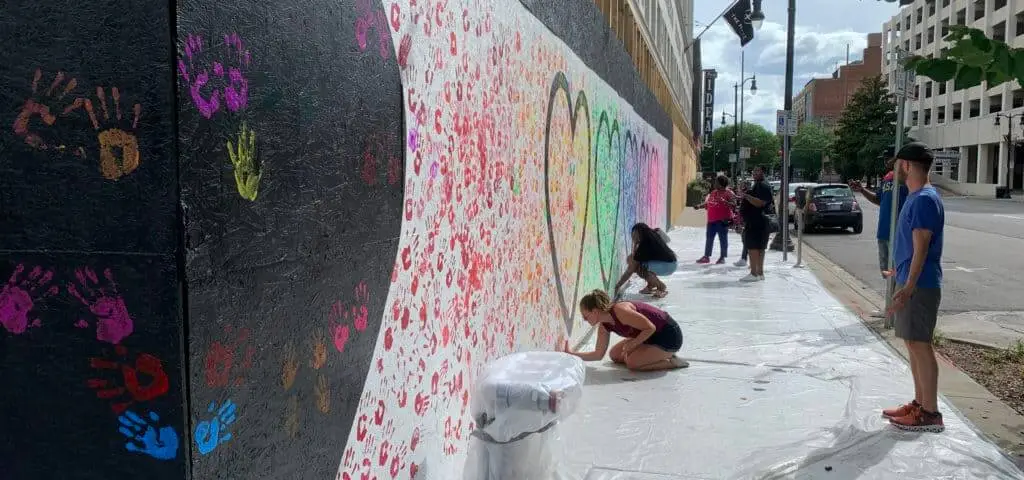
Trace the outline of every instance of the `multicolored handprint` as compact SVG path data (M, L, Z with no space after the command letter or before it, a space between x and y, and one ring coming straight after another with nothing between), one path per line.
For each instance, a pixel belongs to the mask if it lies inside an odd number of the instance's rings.
M54 273L39 266L34 267L25 275L26 266L19 263L0 292L0 324L9 332L16 335L24 333L28 328L41 326L42 322L39 317L32 317L36 303L58 292L58 287L51 284Z
M248 101L248 81L245 74L251 63L251 56L240 36L235 33L223 35L223 43L215 46L214 51L207 50L204 38L198 34L187 34L183 48L183 52L178 61L178 73L189 92L194 105L205 118L210 119L220 110L222 97L227 112L236 112L246 108Z

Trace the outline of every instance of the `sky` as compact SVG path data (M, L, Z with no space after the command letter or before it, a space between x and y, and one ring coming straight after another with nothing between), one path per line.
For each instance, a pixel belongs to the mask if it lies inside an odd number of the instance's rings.
M720 126L722 110L732 114L735 101L733 86L740 77L741 51L745 56L745 78L756 75L758 91L754 94L749 93L750 81L746 85L747 92L744 102L744 121L760 124L774 133L776 109L783 109L785 64L787 5L786 0L763 0L763 9L766 19L761 29L755 32L755 38L742 49L736 36L723 19L717 20L701 38L702 68L715 68L718 74L715 84L715 126ZM797 94L810 79L830 77L838 64L845 63L847 43L850 45L850 61L860 60L867 41L867 34L881 31L883 23L899 12L898 4L877 0L797 0L796 19L793 94ZM694 35L698 34L735 0L694 0Z

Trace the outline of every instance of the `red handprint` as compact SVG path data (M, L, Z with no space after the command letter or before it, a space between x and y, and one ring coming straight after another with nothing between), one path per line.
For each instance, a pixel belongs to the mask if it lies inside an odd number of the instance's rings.
M360 282L355 288L354 294L355 300L353 305L347 306L340 301L336 301L332 306L328 317L329 325L336 349L342 353L352 333L348 323L351 319L356 332L363 332L368 326L368 312L369 292L365 282Z
M68 291L90 310L95 317L97 328L97 339L103 341L116 344L133 332L133 321L127 310L123 299L118 292L113 276L110 269L104 269L104 275L107 285L101 285L95 272L90 267L84 267L76 270L75 274L78 281L78 287L73 282L67 285ZM85 320L79 320L75 325L81 328L86 328L90 324Z
M0 292L0 323L10 332L14 334L24 333L30 327L37 327L41 325L41 320L37 318L30 319L29 314L33 309L36 302L57 293L59 287L50 285L54 272L45 270L39 266L34 267L25 277L21 278L25 268L24 264L18 264L8 281Z
M35 148L43 150L52 149L63 151L69 148L54 139L44 141L40 134L33 128L32 121L36 116L43 126L50 127L54 125L59 115L64 116L81 103L77 100L61 109L53 104L62 102L65 96L72 92L77 86L77 80L72 78L65 84L63 89L59 88L65 79L65 75L62 71L57 73L49 87L44 92L40 92L40 81L42 77L42 70L36 69L31 85L31 98L26 99L13 125L14 132L17 136L22 137L27 144ZM84 148L80 147L70 147L78 156L84 156Z
M128 353L126 348L122 346L116 346L115 353L121 359L115 360L96 358L90 358L90 366L95 369L102 370L120 370L122 378L123 386L119 386L117 381L94 378L87 381L87 385L96 391L97 398L106 399L116 399L111 407L114 412L120 414L135 402L149 401L166 394L169 388L169 380L162 367L161 361L154 356L144 353L137 356L132 366L127 360ZM130 398L124 399L126 392Z
M255 349L248 345L250 329L243 328L235 332L230 324L224 328L225 334L229 338L226 343L214 341L207 352L205 359L205 376L207 385L211 387L223 387L228 385L235 362L236 355L244 354L240 368L235 370L236 376L234 380L234 385L241 385L244 381L243 373L251 367Z
M365 282L360 282L355 289L355 299L356 305L352 306L352 311L354 319L353 323L357 331L363 332L366 329L368 321L368 311L367 306L369 302L369 295L368 288Z

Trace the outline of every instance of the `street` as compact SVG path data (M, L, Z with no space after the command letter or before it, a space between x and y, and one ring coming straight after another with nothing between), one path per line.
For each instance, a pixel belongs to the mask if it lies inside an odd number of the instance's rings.
M1024 303L1024 287L1016 280L1024 269L1024 230L1024 203L1013 200L994 200L944 196L946 221L943 258L944 284L941 311L945 317L967 312L1007 312L1021 310ZM880 277L877 265L876 229L879 208L861 197L859 201L864 212L864 231L860 235L844 232L823 231L806 235L805 240L807 244L883 295L885 286ZM1024 322L1019 315L1000 315L996 322L1015 324L1024 333ZM1018 329L1008 325L1003 328Z

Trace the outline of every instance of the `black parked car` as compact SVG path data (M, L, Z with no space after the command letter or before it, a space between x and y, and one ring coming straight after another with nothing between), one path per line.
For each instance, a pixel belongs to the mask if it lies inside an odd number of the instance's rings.
M811 188L811 200L806 209L805 216L804 233L808 232L820 227L833 228L851 228L855 234L860 234L863 229L863 213L849 186L844 184L820 184Z

